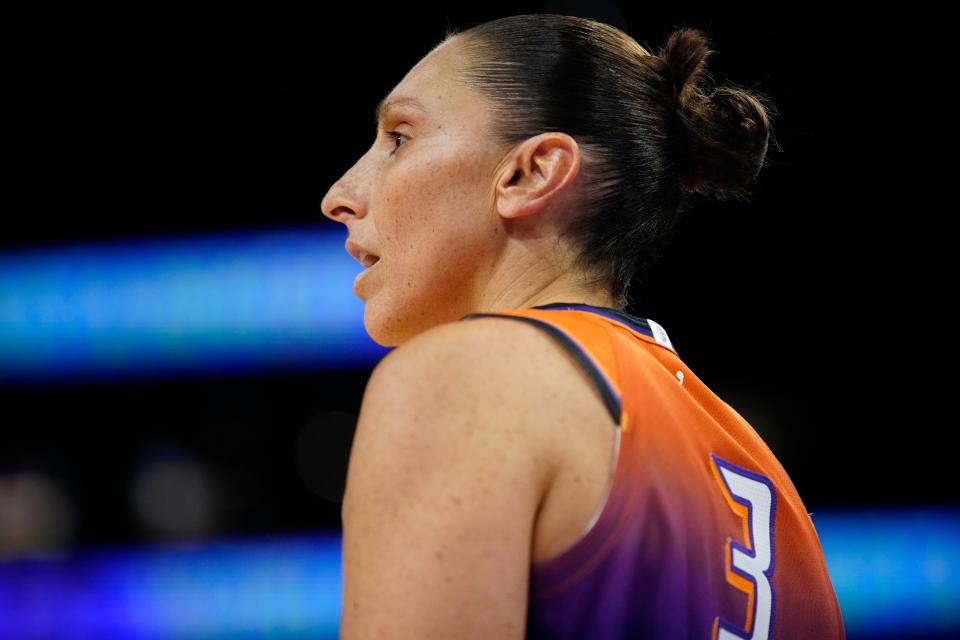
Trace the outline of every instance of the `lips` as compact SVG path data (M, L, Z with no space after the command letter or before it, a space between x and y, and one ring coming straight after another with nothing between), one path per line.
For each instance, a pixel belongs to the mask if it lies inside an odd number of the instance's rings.
M373 266L379 260L379 256L367 248L356 243L351 240L347 240L345 246L347 252L365 267Z

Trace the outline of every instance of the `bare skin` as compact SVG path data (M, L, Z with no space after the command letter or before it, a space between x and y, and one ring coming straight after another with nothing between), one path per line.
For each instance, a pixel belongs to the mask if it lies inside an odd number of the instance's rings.
M573 212L570 205L581 163L580 147L572 137L561 132L546 132L507 149L494 145L489 134L490 110L486 102L474 91L450 79L458 62L456 37L427 54L387 96L385 103L413 97L423 105L423 110L404 103L387 110L372 147L329 189L320 206L324 215L348 226L349 238L381 258L355 290L366 303L364 317L367 333L379 344L393 347L436 325L457 320L469 313L531 307L552 302L581 302L603 306L614 306L608 292L585 290L582 275L571 269L571 249L557 244L559 230ZM388 137L387 132L403 134L399 139Z
M456 37L427 54L388 95L384 103L414 97L424 108L401 104L386 111L372 146L330 189L320 205L324 215L347 226L350 240L381 258L354 288L365 304L364 320L367 333L380 345L402 347L391 354L393 367L365 397L358 433L367 433L351 454L351 476L344 504L346 603L342 638L369 637L380 624L391 625L392 638L425 637L419 624L448 624L449 633L457 624L491 619L491 609L445 618L431 618L429 603L446 592L422 587L434 577L419 559L402 578L378 561L380 549L400 538L446 544L431 538L450 527L448 511L403 523L388 522L368 497L380 491L390 503L401 504L407 498L398 482L379 483L382 470L404 465L420 470L425 461L396 459L396 443L377 434L405 427L397 407L413 404L413 396L432 397L450 354L467 341L486 340L505 356L489 364L489 375L479 376L470 388L489 388L491 379L510 396L512 437L496 435L505 422L490 403L466 406L434 420L432 398L414 418L428 424L424 442L437 449L446 437L430 437L437 424L469 415L474 422L492 425L482 436L497 460L526 456L537 463L515 468L529 488L520 508L485 509L473 513L477 530L516 531L518 523L533 522L523 557L534 565L556 556L577 540L609 490L615 429L598 392L575 359L542 331L523 323L488 318L446 326L471 313L527 308L553 302L575 302L614 307L608 292L586 289L583 276L571 268L573 252L556 241L560 230L570 219L581 163L580 149L571 135L549 131L507 149L494 145L489 134L490 110L479 94L450 80L458 60ZM517 594L497 601L512 631L495 637L521 637L526 566L517 560L484 583L477 567L448 550L442 562L451 575L473 575L476 579L455 587L437 578L447 591L480 602L467 590L513 575ZM472 487L473 477L445 477L438 493L452 486ZM478 504L491 494L510 496L514 487L487 489L475 496ZM514 357L525 364L516 373L496 367ZM394 380L423 380L423 390L403 383L391 393ZM402 611L409 617L408 636L396 628ZM447 402L469 402L470 392L444 396ZM413 358L401 345L420 336ZM431 504L432 487L423 487L421 505ZM475 380L466 373L450 369L451 377ZM545 381L522 392L508 393L538 380ZM453 445L446 459L464 449ZM396 615L384 612L386 606L396 607ZM436 360L417 354L437 354Z

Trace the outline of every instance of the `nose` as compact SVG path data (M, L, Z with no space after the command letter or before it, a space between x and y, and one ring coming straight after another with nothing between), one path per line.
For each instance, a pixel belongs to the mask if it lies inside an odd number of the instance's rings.
M323 215L332 220L346 224L348 219L361 218L365 215L365 205L361 196L364 190L358 187L362 181L360 177L361 173L362 158L332 185L322 200L320 205Z
M360 215L361 208L354 200L347 196L347 192L341 185L342 180L334 184L328 191L322 200L320 207L324 216L332 220L346 224L346 218Z

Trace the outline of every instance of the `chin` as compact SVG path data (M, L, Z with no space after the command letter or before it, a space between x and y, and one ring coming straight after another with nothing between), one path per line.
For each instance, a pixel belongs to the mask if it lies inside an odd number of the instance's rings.
M384 347L397 347L402 340L397 331L397 325L400 315L389 311L378 310L375 302L365 301L364 312L364 328L369 337L377 344Z
M390 301L386 304L382 301L367 300L364 309L364 326L367 333L374 342L385 347L396 347L439 324L459 319L459 315L447 320L441 320L442 310L435 301L424 303L411 298L399 301Z

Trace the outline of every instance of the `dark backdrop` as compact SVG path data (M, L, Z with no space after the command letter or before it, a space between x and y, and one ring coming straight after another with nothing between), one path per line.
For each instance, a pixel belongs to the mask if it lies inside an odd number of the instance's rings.
M911 230L929 223L930 210L913 195L929 169L914 144L933 119L907 80L915 63L904 51L907 32L902 15L836 15L835 5L677 2L618 4L631 35L655 52L673 29L684 24L706 30L716 51L708 67L719 83L728 79L771 96L778 108L769 160L748 203L703 203L684 217L657 265L634 284L632 312L664 324L683 359L711 387L755 425L777 453L811 510L831 506L954 502L947 476L948 449L938 441L948 420L935 409L943 394L931 354L943 348L931 330L931 272L916 266L929 251ZM545 3L398 3L392 7L353 1L342 6L307 3L243 7L222 3L174 10L160 4L147 8L76 9L30 17L13 61L8 96L17 115L7 122L17 144L11 176L27 197L8 214L1 249L43 247L79 241L314 223L344 232L319 212L320 198L372 141L372 112L377 101L439 40L446 25L462 28L508 14L538 12ZM326 411L346 424L356 416L369 370L110 383L77 383L0 389L5 416L0 471L38 468L61 479L78 505L78 544L139 541L152 535L132 510L130 480L147 453L174 449L215 470L221 497L213 535L339 528L339 510L310 479L310 459L328 467L337 443L324 442L308 424Z

